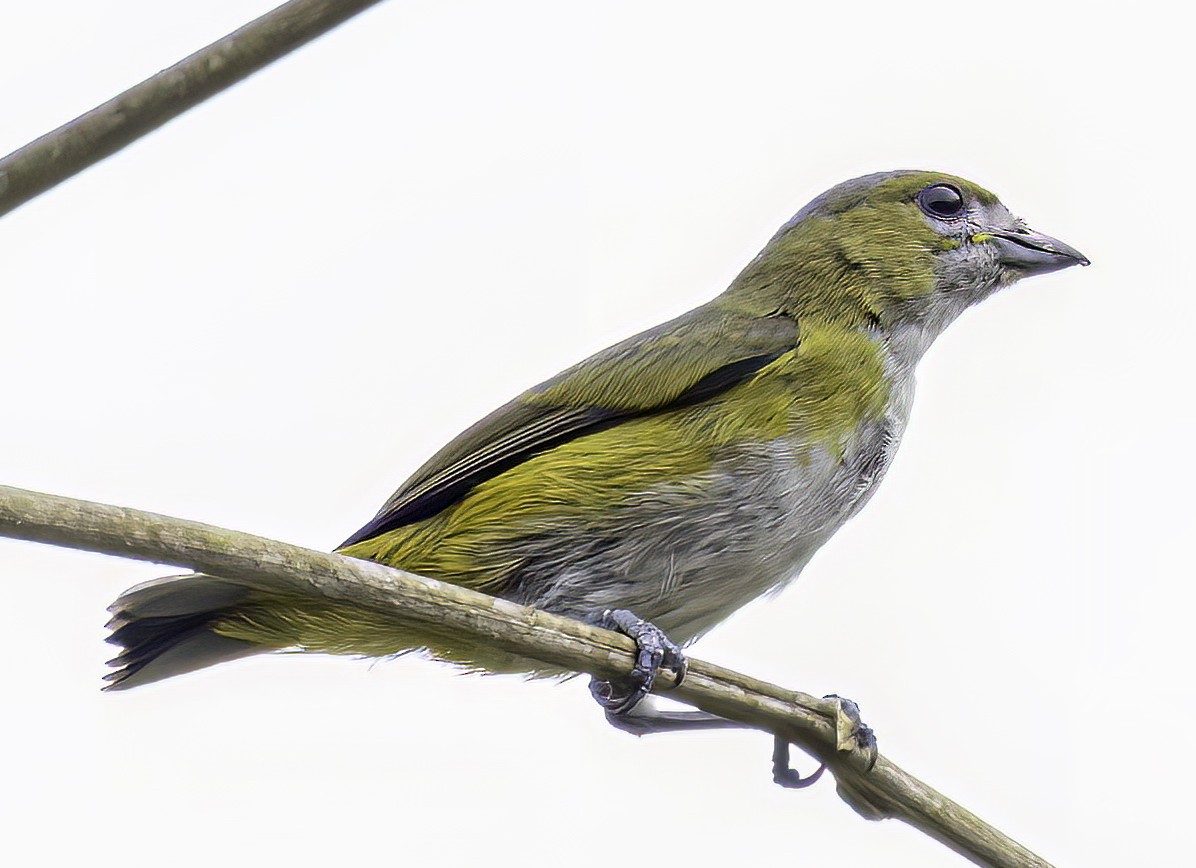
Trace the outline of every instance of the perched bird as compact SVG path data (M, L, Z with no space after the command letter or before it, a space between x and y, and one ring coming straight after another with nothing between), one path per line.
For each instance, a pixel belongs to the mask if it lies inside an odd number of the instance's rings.
M1067 244L1030 230L991 193L963 179L932 171L877 173L841 184L815 199L785 224L721 295L695 310L608 348L517 397L458 436L421 467L339 551L630 633L640 645L639 666L627 684L594 683L594 694L613 716L628 714L649 688L659 664L682 665L680 649L755 598L794 579L819 547L867 502L888 467L910 416L915 366L935 338L965 309L1018 279L1089 261ZM252 653L288 648L376 657L424 647L435 656L489 671L544 672L544 665L462 641L420 635L377 612L316 596L206 574L154 580L125 592L114 604L111 641L125 647L108 679L110 688L128 688Z

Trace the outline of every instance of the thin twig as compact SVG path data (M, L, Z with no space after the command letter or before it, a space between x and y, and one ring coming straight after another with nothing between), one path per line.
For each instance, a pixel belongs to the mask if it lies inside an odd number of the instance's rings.
M0 160L0 216L112 154L170 120L373 5L380 0L291 0L79 117L37 139Z
M328 554L221 528L145 512L0 486L0 535L181 567L277 588L282 584L374 609L393 617L395 624L485 641L501 650L608 679L631 671L634 644L625 636L556 615L369 562ZM1048 863L881 756L869 772L866 756L841 735L842 714L838 702L795 692L698 660L691 660L685 683L667 695L698 708L782 736L829 765L836 778L840 795L857 811L870 819L897 818L909 823L978 864L1003 868L1049 867Z

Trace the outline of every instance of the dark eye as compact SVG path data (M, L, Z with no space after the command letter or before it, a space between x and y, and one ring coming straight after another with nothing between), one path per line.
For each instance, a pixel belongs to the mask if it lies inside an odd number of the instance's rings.
M964 203L962 194L955 186L944 184L936 184L923 189L917 195L917 201L922 210L931 217L950 219L958 216L964 211Z

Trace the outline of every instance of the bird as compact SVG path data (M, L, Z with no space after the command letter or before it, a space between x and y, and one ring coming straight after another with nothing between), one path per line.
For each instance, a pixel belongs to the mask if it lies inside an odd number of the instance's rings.
M456 437L424 464L336 551L625 632L637 641L636 667L625 680L590 684L612 723L629 726L662 665L684 674L684 648L746 604L795 580L817 550L868 502L892 461L910 416L917 363L938 335L966 309L1024 277L1090 263L1077 249L1031 229L986 188L940 171L903 170L872 174L840 183L789 218L721 294L688 313L615 344L521 394ZM127 590L112 605L109 640L121 647L105 689L126 689L256 653L285 649L383 658L416 649L473 670L562 676L559 670L458 637L425 634L358 604L246 580L194 573L149 581Z

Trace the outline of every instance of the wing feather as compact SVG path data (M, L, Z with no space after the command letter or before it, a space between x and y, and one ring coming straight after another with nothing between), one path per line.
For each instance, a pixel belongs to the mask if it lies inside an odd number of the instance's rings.
M798 345L797 322L779 315L761 317L721 310L712 303L606 349L527 392L485 417L441 449L389 499L376 516L341 545L341 549L436 514L464 497L474 487L559 444L607 428L629 419L672 409L705 400L745 380L766 365Z

